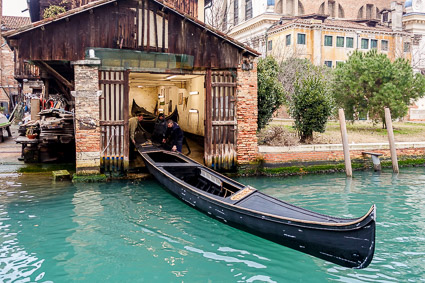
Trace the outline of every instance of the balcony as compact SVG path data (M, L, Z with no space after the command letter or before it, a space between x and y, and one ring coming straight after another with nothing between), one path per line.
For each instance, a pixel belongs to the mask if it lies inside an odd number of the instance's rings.
M31 79L39 79L40 77L40 72L39 68L35 65L29 62L30 61L23 60L22 62L16 61L15 64L15 79L19 80L26 79L30 80Z

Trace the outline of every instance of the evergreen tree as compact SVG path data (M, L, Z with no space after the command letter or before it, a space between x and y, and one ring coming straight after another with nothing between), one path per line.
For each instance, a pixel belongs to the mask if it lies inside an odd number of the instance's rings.
M355 51L345 63L339 65L336 70L333 86L333 91L337 105L345 109L346 117L353 119L358 118L358 113L368 113L370 118L375 122L382 121L385 126L385 115L384 108L387 107L391 110L391 115L393 119L402 118L407 114L408 108L412 101L424 96L425 92L425 78L420 74L414 74L409 61L401 58L397 59L393 62L384 54L378 54L376 50L372 50L366 53Z

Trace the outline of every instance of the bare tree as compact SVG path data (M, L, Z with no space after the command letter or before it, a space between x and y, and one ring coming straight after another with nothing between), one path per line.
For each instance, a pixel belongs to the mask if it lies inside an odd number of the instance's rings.
M233 25L234 14L233 10L234 0L217 0L215 1L211 1L211 4L206 8L205 13L205 23L206 23L216 29L220 30L226 34Z

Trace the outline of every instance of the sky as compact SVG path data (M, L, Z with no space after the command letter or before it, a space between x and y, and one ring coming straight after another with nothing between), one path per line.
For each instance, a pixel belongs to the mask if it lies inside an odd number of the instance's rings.
M28 11L27 11L23 13L21 11L27 8L27 4L26 0L3 0L3 15L12 16L25 16L29 17L29 15Z

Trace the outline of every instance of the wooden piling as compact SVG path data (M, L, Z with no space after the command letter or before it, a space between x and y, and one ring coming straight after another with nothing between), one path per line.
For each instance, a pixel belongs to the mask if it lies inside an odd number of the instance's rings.
M399 173L399 169L398 164L397 155L394 137L392 122L390 110L389 108L385 108L385 120L387 129L389 144L390 148L391 156L393 171L395 173Z
M347 177L352 177L352 171L351 160L349 150L348 139L346 127L345 116L343 108L339 109L339 117L340 127L342 139L343 148L345 164L346 173Z

